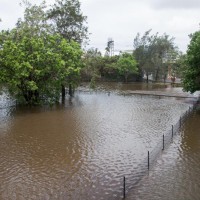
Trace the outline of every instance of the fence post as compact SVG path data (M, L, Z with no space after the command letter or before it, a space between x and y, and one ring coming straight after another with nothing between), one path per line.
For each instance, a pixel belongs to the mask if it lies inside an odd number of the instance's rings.
M164 133L163 136L163 149L161 150L164 150Z
M173 129L173 124L172 127L172 137L173 139L173 134L174 130Z
M149 150L148 152L148 169L149 171L150 163L150 161L149 163L150 159Z
M123 182L123 197L125 200L126 196L126 186L125 181L125 177L124 175Z

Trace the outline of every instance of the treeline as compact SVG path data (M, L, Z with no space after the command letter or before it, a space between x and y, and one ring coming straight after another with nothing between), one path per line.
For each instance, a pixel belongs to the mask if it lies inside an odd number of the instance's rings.
M79 84L81 80L86 80L91 82L91 87L95 87L95 82L99 80L130 81L141 81L145 74L147 83L150 75L152 79L156 81L161 80L165 81L169 74L171 78L178 77L183 77L184 88L188 91L194 92L200 87L199 60L198 53L196 53L200 48L199 31L191 36L191 43L188 51L188 55L182 55L174 43L174 38L166 34L151 34L151 30L147 31L143 35L137 34L133 41L133 51L129 53L120 52L120 54L115 56L103 55L96 49L83 50L83 46L89 40L88 35L87 18L81 11L81 6L79 0L58 0L48 8L44 1L41 5L33 5L27 1L23 1L24 11L24 19L18 19L15 27L10 30L2 30L0 33L0 83L6 86L11 94L15 96L21 103L29 104L54 103L65 99L65 88L68 87L69 95L73 95L73 91ZM110 51L106 46L105 50Z
M131 80L132 81L139 81L139 77L140 75L138 69L137 63L133 55L132 54L124 53L120 54L122 55L108 56L102 56L101 52L97 49L93 49L91 48L85 52L83 56L83 60L85 64L85 67L81 70L82 79L87 81L91 81L91 85L94 85L95 81L120 81L127 82Z
M166 34L160 35L157 33L152 35L150 30L146 32L145 31L144 35L137 34L133 41L133 51L128 53L121 52L117 55L110 57L109 52L105 55L101 55L101 52L98 51L98 49L89 49L84 55L86 66L83 71L84 77L92 77L92 81L96 77L97 79L100 78L104 80L123 80L123 79L127 82L128 80L133 81L141 81L144 76L146 77L146 81L148 82L150 74L152 80L157 81L166 81L169 75L170 78L181 77L181 63L184 57L178 49L174 43L174 38ZM129 55L130 59L136 63L137 73L132 73L127 67L126 71L126 75L123 73L121 73L121 67L118 60L125 56L125 55Z
M50 103L58 102L61 94L64 101L65 95L65 87L69 87L69 94L72 95L74 88L78 85L80 78L80 72L84 65L82 61L83 52L81 48L82 43L87 40L88 34L86 23L86 16L83 15L80 8L80 2L77 0L57 0L56 3L48 8L44 2L39 5L32 5L29 1L24 1L21 5L25 8L24 13L24 19L18 19L15 27L10 30L2 30L0 34L0 83L3 83L8 88L10 93L16 97L21 103L30 104L40 104L45 102Z

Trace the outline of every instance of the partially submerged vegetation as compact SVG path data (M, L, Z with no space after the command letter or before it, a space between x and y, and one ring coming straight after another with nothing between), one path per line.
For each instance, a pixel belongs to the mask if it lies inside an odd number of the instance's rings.
M21 103L30 104L53 103L59 101L61 93L63 98L65 97L65 87L69 86L69 94L72 96L73 88L78 85L80 75L80 71L83 66L81 58L83 53L81 46L82 39L85 37L82 32L88 33L84 26L79 26L80 23L84 23L85 18L78 8L80 6L79 1L67 1L60 7L61 1L57 1L57 4L53 4L52 9L46 11L46 7L45 2L38 6L36 5L32 5L28 2L25 3L24 20L19 19L16 25L12 30L2 31L0 35L0 81L7 86L9 90ZM71 22L68 26L68 32L63 31L66 27L61 28L61 23L71 20ZM70 17L66 15L63 13L69 13ZM72 29L77 29L75 34Z
M11 94L15 96L21 103L30 104L54 103L65 99L66 92L65 88L68 87L69 95L73 96L73 91L81 81L91 81L91 87L94 88L96 81L100 80L125 81L142 81L145 75L147 81L158 81L163 80L164 84L168 78L174 83L177 76L183 79L183 86L186 91L194 92L200 89L200 59L199 55L200 43L200 33L199 31L191 35L191 42L189 46L187 54L183 55L178 49L174 43L174 38L166 34L160 35L157 33L152 35L150 30L141 35L138 33L133 42L133 51L128 53L120 52L120 55L112 55L108 53L104 55L97 49L83 50L83 44L87 43L88 37L87 17L82 14L79 0L57 0L55 4L49 9L44 2L39 5L33 5L25 0L23 4L25 6L24 15L24 19L19 19L13 29L9 30L2 30L0 34L0 83L6 86ZM107 52L110 49L106 48Z

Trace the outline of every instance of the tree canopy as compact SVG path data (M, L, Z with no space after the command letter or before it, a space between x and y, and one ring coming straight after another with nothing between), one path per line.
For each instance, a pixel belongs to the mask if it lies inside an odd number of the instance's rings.
M47 18L51 20L55 32L60 34L66 39L70 41L73 40L81 44L85 41L84 40L88 39L88 28L86 24L87 24L87 17L82 14L81 9L81 5L79 1L80 0L56 0L56 2L47 13Z
M118 69L121 75L122 74L124 76L125 80L126 83L128 79L128 76L132 73L137 73L138 71L137 67L137 63L136 61L133 57L133 56L127 53L123 53L120 57L117 63Z
M76 85L80 74L80 70L82 66L81 58L82 54L82 51L79 44L73 40L69 41L64 38L59 34L53 33L51 27L46 20L44 11L45 7L44 3L39 6L27 4L24 14L24 20L19 19L15 28L10 31L2 31L0 35L0 81L6 85L11 93L17 96L19 100L28 104L37 104L43 102L48 102L50 103L58 101L60 97L61 85Z
M81 55L82 53L78 44L74 42L69 43L58 35L46 35L45 38L39 37L35 37L29 38L24 36L22 40L16 42L9 39L5 40L3 45L3 49L0 50L0 54L1 58L0 63L1 69L0 73L1 81L6 84L11 92L19 97L24 102L31 104L39 103L43 100L50 102L54 102L59 100L61 84L66 81L67 77L72 74L79 74L81 65L80 62Z
M190 43L188 47L186 61L186 65L185 69L183 73L183 84L184 90L193 93L198 90L200 90L200 31L198 31L191 35L191 39Z
M177 48L174 44L174 38L166 34L161 35L155 34L151 34L151 30L145 32L142 36L138 33L134 40L133 47L134 45L134 56L136 59L138 63L139 67L147 76L147 82L148 80L148 75L151 74L153 75L155 80L157 80L162 77L166 77L167 76L168 68L167 70L168 65L173 63L178 53L178 49Z

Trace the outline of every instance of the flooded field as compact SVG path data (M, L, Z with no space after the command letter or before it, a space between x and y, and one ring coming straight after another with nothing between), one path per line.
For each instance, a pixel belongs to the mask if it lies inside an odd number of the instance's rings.
M38 199L73 199L77 200L104 199L121 199L122 191L122 178L129 175L138 170L138 166L144 159L148 150L152 150L166 131L179 120L181 114L185 112L191 105L193 101L175 98L164 98L144 97L140 95L130 95L128 91L141 90L159 90L163 92L182 94L181 88L173 88L159 85L133 84L122 84L111 83L99 85L99 92L90 92L86 86L80 87L73 98L67 98L65 104L56 106L52 108L32 108L12 106L8 99L1 96L0 105L0 199ZM192 173L193 165L199 165L199 159L188 160L188 154L194 155L191 149L195 148L195 155L199 155L197 142L200 138L196 132L196 138L192 143L188 138L194 134L192 126L196 124L193 119L199 120L195 114L188 122L186 127L174 143L170 146L173 150L165 153L156 163L149 176L143 178L135 191L130 191L130 199L155 199L152 190L156 191L157 199L164 199L168 191L173 198L173 194L170 190L157 190L155 185L166 185L162 176L170 177L175 180L176 173L181 178L180 170L182 173L186 169ZM182 188L182 180L178 180L170 184L179 184L177 194ZM167 172L160 173L161 168L159 162L164 162L163 169ZM188 169L189 162L192 166ZM194 181L198 180L194 175ZM147 183L151 185L148 189ZM197 168L194 174L198 173Z
M166 151L163 152L158 159L153 168L149 173L149 175L143 178L137 186L137 187L131 190L127 196L127 200L147 199L150 200L189 200L199 200L200 198L200 158L200 107L186 122L183 128L176 138Z

